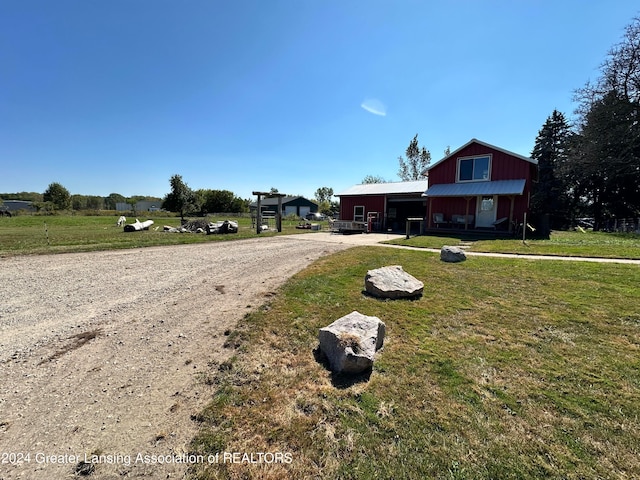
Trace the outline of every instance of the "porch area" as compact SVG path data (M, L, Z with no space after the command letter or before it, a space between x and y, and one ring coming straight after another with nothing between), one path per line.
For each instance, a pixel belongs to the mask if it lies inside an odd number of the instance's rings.
M428 201L427 216L427 230L460 230L511 234L517 226L518 222L523 222L523 214L527 211L528 205L524 193L525 179L514 180L479 182L470 183L442 184L432 186L424 194Z

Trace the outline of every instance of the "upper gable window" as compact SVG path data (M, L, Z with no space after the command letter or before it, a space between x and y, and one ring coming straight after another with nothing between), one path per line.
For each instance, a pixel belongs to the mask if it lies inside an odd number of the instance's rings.
M487 181L490 179L491 155L483 155L485 156L469 157L463 157L458 159L457 179L455 181L460 182Z

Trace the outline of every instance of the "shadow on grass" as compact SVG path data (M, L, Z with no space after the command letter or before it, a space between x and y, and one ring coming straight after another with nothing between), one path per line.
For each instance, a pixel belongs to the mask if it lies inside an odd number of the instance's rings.
M330 374L330 379L333 386L339 389L346 389L358 384L368 382L372 372L372 368L369 368L361 373L357 374L338 373L331 371L329 362L325 354L321 350L319 346L313 350L314 359L326 369Z
M363 296L369 298L383 302L409 301L420 301L423 295L423 292L414 295L394 298L390 297L385 298L372 294L364 289L360 292Z

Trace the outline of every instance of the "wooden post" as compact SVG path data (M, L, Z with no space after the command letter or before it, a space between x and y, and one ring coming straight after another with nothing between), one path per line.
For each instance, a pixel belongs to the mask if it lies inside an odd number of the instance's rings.
M410 231L411 223L414 222L418 222L419 224L419 228L420 232L422 231L424 220L423 218L419 218L415 217L417 218L407 218L406 221L406 239L410 239Z
M427 211L428 217L428 228L431 228L432 226L432 202L431 198L429 198L427 199L428 205L428 213Z
M278 196L278 206L276 216L276 227L278 232L282 232L282 196Z
M469 229L468 228L468 220L469 204L472 197L465 197L466 202L465 219L465 230Z
M276 214L276 221L277 231L281 233L281 220L282 198L286 195L280 193L262 192L258 192L255 191L251 193L257 196L257 204L256 227L256 233L261 233L262 229L261 197L263 196L266 198L278 197L278 206Z
M510 200L510 209L509 218L508 233L512 233L513 229L513 217L514 209L515 197L516 196L513 195L509 196Z
M256 223L256 234L260 234L262 230L262 225L261 204L261 192L253 192L254 195L257 195L257 202Z

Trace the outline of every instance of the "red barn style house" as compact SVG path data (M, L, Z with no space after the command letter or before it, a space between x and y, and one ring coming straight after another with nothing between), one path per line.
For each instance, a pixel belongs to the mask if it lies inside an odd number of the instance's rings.
M486 143L473 139L428 168L422 173L428 177L429 188L422 194L427 200L427 223L429 228L494 229L512 230L514 223L522 223L529 206L532 182L537 180L537 161Z

